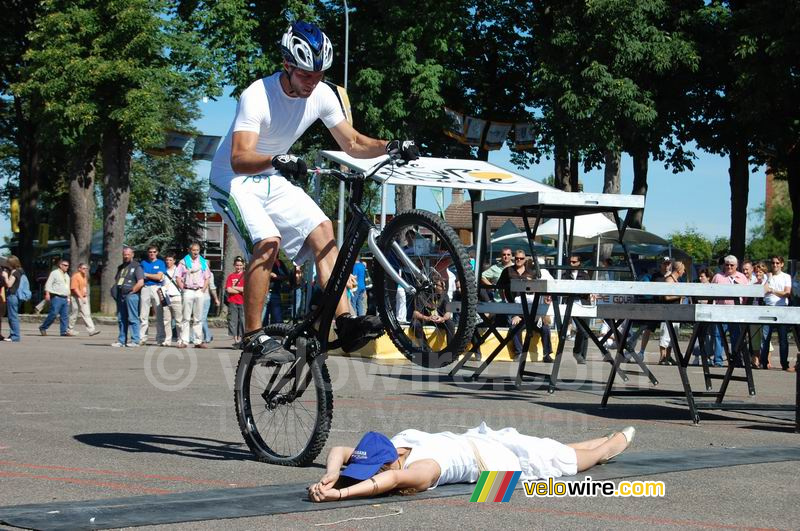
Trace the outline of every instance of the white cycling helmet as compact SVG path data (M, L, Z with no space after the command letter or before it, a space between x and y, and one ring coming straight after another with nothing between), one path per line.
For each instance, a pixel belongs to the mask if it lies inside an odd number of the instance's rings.
M332 45L328 37L315 25L310 23L300 21L291 24L281 39L281 49L284 59L290 64L305 71L325 71L332 65L333 57Z

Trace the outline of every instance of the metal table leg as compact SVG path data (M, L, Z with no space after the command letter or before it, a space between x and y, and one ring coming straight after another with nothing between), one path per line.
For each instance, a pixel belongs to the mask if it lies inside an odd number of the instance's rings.
M691 418L694 424L699 424L699 414L695 403L686 368L686 357L681 354L678 334L671 321L667 321L666 326L671 342L671 346L672 350L676 355L678 362L677 366L686 397L687 403L689 407Z

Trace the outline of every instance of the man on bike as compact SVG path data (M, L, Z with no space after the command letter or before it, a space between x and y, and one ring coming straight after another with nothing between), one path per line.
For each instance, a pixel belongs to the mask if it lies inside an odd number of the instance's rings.
M359 133L346 120L338 99L330 87L320 82L333 60L332 46L327 36L314 24L295 21L281 38L283 70L253 83L242 92L232 126L214 158L210 175L210 200L236 235L243 250L251 256L245 275L244 307L245 319L245 335L242 340L244 350L263 357L269 363L281 364L293 361L295 356L285 349L280 342L267 336L261 327L261 311L270 280L270 273L280 247L296 264L314 256L321 284L326 284L334 267L338 252L331 222L309 196L290 181L304 176L308 170L304 161L286 152L314 121L321 119L341 149L354 158L372 158L387 154L398 155L405 160L417 159L418 151L413 142L377 140ZM380 320L375 316L354 317L349 312L348 302L344 296L338 301L335 323L336 332L345 352L357 348L367 339L379 336L383 332Z

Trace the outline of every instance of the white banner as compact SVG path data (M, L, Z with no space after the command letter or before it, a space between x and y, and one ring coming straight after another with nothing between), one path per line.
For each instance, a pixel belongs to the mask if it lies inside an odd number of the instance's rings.
M220 136L200 135L195 138L192 160L205 160L209 161L213 160L214 155L216 151L221 138Z
M485 140L482 148L486 150L497 150L501 149L506 139L511 128L512 124L500 122L491 122L487 131Z
M449 159L426 157L421 158L405 165L388 166L381 169L376 175L384 179L387 184L451 188L463 188L473 190L487 190L520 193L555 190L554 188L498 167L486 162L477 160ZM385 157L370 159L355 159L340 151L321 151L322 156L331 161L341 164L358 171L366 172L384 159Z
M534 147L535 143L535 133L533 124L529 123L518 123L514 125L514 135L515 139L511 149L517 150L530 149Z
M488 121L469 116L468 115L465 119L465 136L464 143L468 145L479 146L483 136L483 132Z

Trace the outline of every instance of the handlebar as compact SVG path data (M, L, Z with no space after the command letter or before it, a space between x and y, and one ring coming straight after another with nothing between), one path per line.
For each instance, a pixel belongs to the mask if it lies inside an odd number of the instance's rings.
M382 168L390 164L396 164L400 165L405 164L398 154L387 156L384 160L374 166L365 172L348 171L344 171L333 168L313 168L308 170L308 175L331 175L344 182L349 182L365 180L371 178Z

